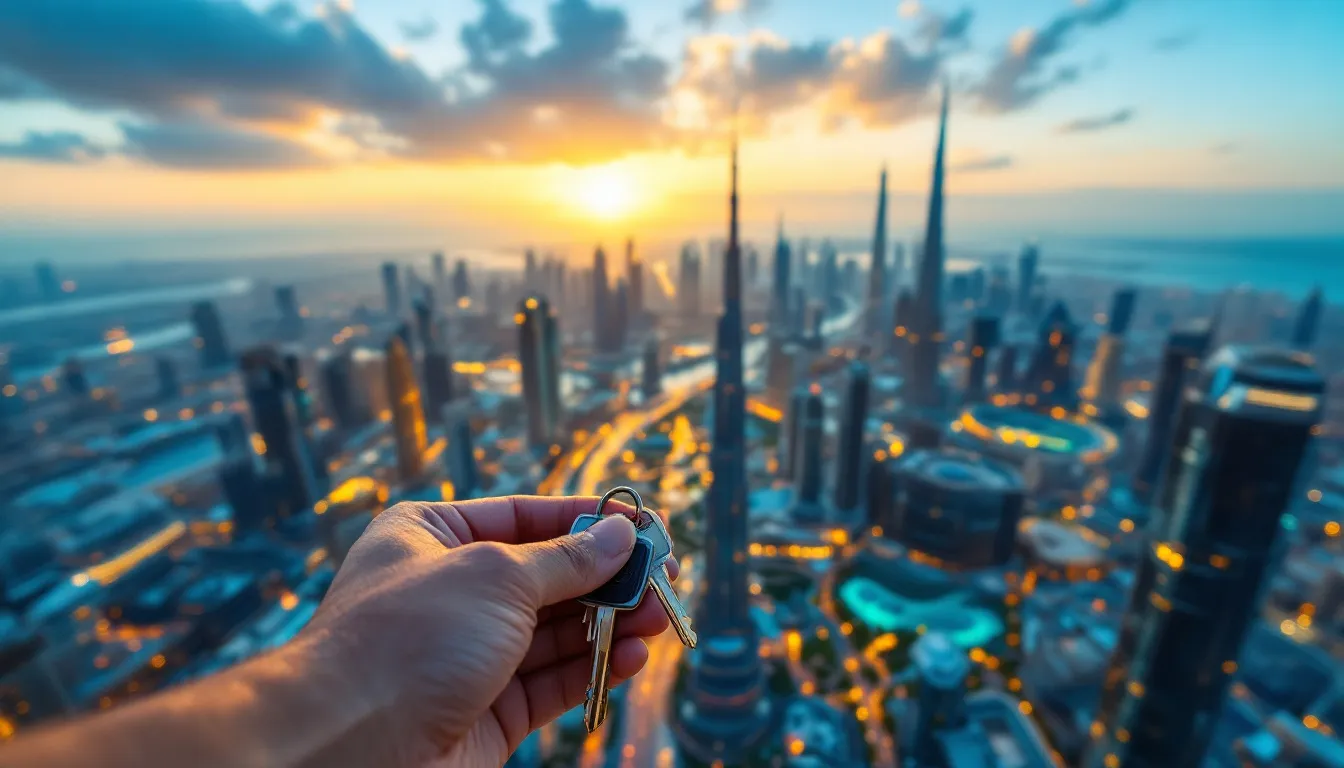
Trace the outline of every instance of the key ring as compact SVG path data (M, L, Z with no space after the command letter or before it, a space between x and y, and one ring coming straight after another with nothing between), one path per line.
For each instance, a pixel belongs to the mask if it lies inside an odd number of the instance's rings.
M641 496L633 488L626 486L618 486L606 492L599 500L596 507L595 513L600 516L606 503L616 495L625 494L631 497L635 504L635 510L633 515L625 515L637 528L641 528L642 516L646 511Z

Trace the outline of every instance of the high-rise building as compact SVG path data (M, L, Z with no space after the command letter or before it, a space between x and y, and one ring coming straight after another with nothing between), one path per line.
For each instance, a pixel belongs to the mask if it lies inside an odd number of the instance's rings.
M629 292L626 280L618 279L614 290L610 292L611 312L609 318L611 325L609 332L609 344L611 352L620 352L624 351L630 321Z
M278 518L284 519L304 511L317 501L322 493L310 444L300 424L297 394L283 360L273 347L253 347L241 354L240 365L254 428L261 439L261 451L267 468L266 475L273 488Z
M820 249L820 280L814 286L815 293L814 298L820 302L824 312L829 306L834 296L840 293L841 284L837 250L831 241L823 240Z
M860 361L853 361L849 367L849 381L843 405L838 444L834 493L836 507L841 510L849 510L859 507L862 469L866 454L864 436L864 428L868 413L871 381L868 365Z
M523 277L523 290L522 292L524 296L535 295L541 292L539 268L537 257L534 250L530 248L525 250L525 261Z
M745 285L749 290L753 290L757 284L759 276L759 254L753 245L746 248Z
M456 499L468 499L476 497L482 489L480 476L471 429L469 405L465 401L445 407L444 412L448 444L444 457L447 467L449 477L453 483Z
M279 330L281 337L287 340L294 340L302 337L304 324L301 308L293 285L282 285L275 288L274 295L276 306L279 313Z
M158 397L167 400L172 400L181 396L182 390L180 379L175 362L170 357L160 356L155 359L155 366L158 385Z
M792 389L784 415L783 428L779 442L781 448L778 464L780 476L786 479L796 478L796 470L801 452L801 426L810 394L808 388L800 385Z
M822 514L821 497L823 482L824 404L819 385L814 383L809 390L798 417L796 441L797 449L795 459L794 475L798 515L804 519L819 520Z
M1133 288L1118 290L1114 295L1106 333L1099 339L1096 351L1086 374L1082 391L1082 398L1100 411L1116 411L1119 407L1123 371L1122 367L1125 350L1125 336L1131 320L1137 295Z
M85 397L89 395L91 389L87 374L81 361L76 357L69 357L62 366L61 378L64 391L77 397Z
M637 324L642 323L646 310L644 299L644 268L643 261L636 251L633 238L628 238L626 244L626 279L628 287L627 310L629 318Z
M522 392L527 414L527 431L529 444L536 450L548 449L559 440L558 381L558 333L547 299L539 297L530 297L522 302L515 318L519 331L519 358L521 366Z
M592 283L593 331L594 347L601 352L613 352L614 309L611 294L605 252L600 246L595 250L591 275Z
M412 301L412 311L415 323L415 329L421 351L427 353L433 346L435 342L435 328L432 302L422 298L417 298Z
M944 206L944 162L948 106L948 89L944 85L928 212L913 316L909 336L911 348L909 374L906 385L906 402L917 407L937 407L942 405L942 393L939 370L941 344L943 340L942 303L944 260L943 210Z
M472 290L467 265L464 259L458 258L455 263L452 279L452 294L455 301L461 303L465 300L470 300Z
M715 382L713 392L714 426L709 461L713 479L706 498L705 594L698 604L696 623L701 639L677 721L682 748L698 760L732 762L748 756L768 727L770 707L765 695L756 626L750 614L748 590L747 531L748 518L746 478L745 391L743 360L744 333L741 300L741 256L738 228L737 151L734 139L732 154L729 238L724 260L723 292L724 308L718 323Z
M386 311L390 316L399 317L403 310L398 266L393 262L385 262L381 267Z
M202 301L193 304L191 311L191 320L195 334L195 346L200 350L202 367L208 369L229 365L232 361L222 323L214 302Z
M892 347L899 359L908 365L910 346L911 323L913 322L914 306L914 299L909 290L900 290L897 296L894 309L894 325L893 334L890 338Z
M38 292L44 302L55 302L62 298L62 287L59 279L52 264L44 261L36 264L35 270Z
M693 318L699 316L700 312L701 270L701 257L694 244L686 243L680 252L678 296L681 313L684 317Z
M779 222L773 263L770 314L770 329L772 336L786 336L791 330L790 317L791 279L792 256L789 244L784 234L782 215Z
M869 272L868 294L866 312L866 328L870 338L879 338L885 336L891 326L888 314L887 257L887 170L885 165L881 168L875 228L871 250L871 264Z
M1026 402L1039 410L1047 412L1057 407L1070 411L1077 407L1077 393L1073 375L1072 360L1077 330L1063 302L1056 302L1041 323L1037 342L1025 373L1022 385Z
M1211 329L1208 324L1200 323L1195 326L1177 330L1169 334L1162 355L1158 378L1149 407L1147 438L1133 477L1133 491L1139 500L1146 503L1151 500L1162 478L1161 471L1167 462L1178 406L1187 380L1199 367L1210 346Z
M1000 330L998 317L979 315L973 318L969 335L969 346L966 379L963 392L963 402L968 403L982 402L986 396L986 378L989 354L998 343Z
M1028 243L1023 247L1018 260L1018 282L1015 308L1020 313L1030 313L1038 269L1039 259L1039 247L1034 243Z
M218 468L219 489L232 511L232 521L236 535L240 536L251 532L262 531L274 524L274 506L267 498L257 471L255 456L248 447L229 448L225 447Z
M322 349L318 353L318 368L321 381L321 392L324 411L340 429L348 431L356 429L372 419L372 414L358 396L354 388L351 354L343 350L334 354Z
M1186 768L1203 765L1248 628L1257 621L1268 575L1281 558L1285 514L1300 491L1299 471L1323 412L1325 385L1307 355L1227 346L1210 359L1184 396L1154 521L1103 687L1100 708L1085 766Z
M645 343L642 359L642 390L646 403L661 394L662 367L660 361L660 350L658 338L649 338Z
M786 406L789 395L794 385L794 377L799 351L798 344L788 341L785 336L772 334L767 339L765 397L772 405L782 408Z
M1294 349L1305 351L1310 349L1314 345L1319 329L1323 305L1323 295L1321 289L1317 286L1303 303L1295 321L1291 342Z
M399 477L404 482L409 482L420 477L424 470L424 457L427 446L427 434L424 414L412 359L400 336L393 335L385 344L387 389L391 405L393 432L395 442Z
M1017 372L1018 362L1018 347L1009 345L1002 348L999 354L996 367L996 377L995 390L1000 393L1015 392L1019 386L1019 381Z
M440 251L431 254L431 271L433 283L433 287L437 295L441 297L449 295L449 287L447 282L446 263L445 255Z
M966 721L967 678L970 673L970 664L965 651L943 632L934 631L925 634L916 641L910 651L911 665L916 672L919 690L915 708L915 721L911 727L901 729L906 751L919 765L936 765L944 763L939 733L959 727Z

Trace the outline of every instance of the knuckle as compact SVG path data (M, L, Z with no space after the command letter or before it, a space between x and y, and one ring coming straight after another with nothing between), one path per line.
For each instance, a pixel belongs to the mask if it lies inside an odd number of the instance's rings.
M483 572L502 577L512 576L521 571L519 560L511 548L498 542L486 541L473 544L465 548L473 565L480 568Z

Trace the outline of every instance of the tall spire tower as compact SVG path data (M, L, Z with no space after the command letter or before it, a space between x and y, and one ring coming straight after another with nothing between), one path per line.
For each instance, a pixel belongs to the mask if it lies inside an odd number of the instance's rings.
M879 335L889 335L891 328L887 313L887 207L887 169L885 165L881 169L878 202L874 235L871 253L871 265L869 277L869 291L866 313L866 327L869 337L875 337Z
M918 277L915 312L912 324L910 386L905 402L918 407L936 407L942 403L939 382L939 366L940 348L943 337L942 318L942 295L944 264L944 158L949 95L947 86L944 82L926 228Z
M743 327L741 303L741 256L738 230L737 141L733 136L728 246L724 257L723 312L717 326L716 379L713 390L714 430L710 461L713 480L707 496L706 521L709 531L706 552L705 593L700 596L696 625L702 640L691 675L689 694L679 713L679 733L683 748L702 761L736 762L746 756L767 727L769 710L758 653L758 635L749 614L747 544L747 510L745 444L745 391L743 381Z

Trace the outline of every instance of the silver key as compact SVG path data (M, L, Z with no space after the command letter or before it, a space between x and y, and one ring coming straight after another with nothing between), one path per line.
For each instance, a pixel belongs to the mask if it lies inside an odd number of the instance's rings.
M671 583L666 565L673 555L672 539L659 515L642 509L641 523L647 518L647 525L639 530L641 536L649 539L653 544L655 555L655 564L651 573L649 585L659 600L668 616L673 627L683 645L694 650L699 639L691 626L691 618Z

